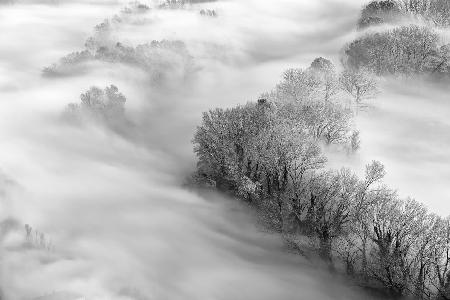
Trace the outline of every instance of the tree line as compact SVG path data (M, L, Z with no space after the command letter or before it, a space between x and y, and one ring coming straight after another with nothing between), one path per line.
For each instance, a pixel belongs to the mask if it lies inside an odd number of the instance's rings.
M345 273L363 286L380 291L393 298L411 296L420 299L450 299L450 220L428 212L424 205L410 198L403 199L392 189L382 183L386 172L381 162L374 161L367 165L364 177L359 177L348 169L330 170L325 167L327 161L322 149L332 144L356 151L359 146L357 131L352 124L352 113L334 96L346 89L343 74L335 75L331 62L319 57L308 69L292 69L285 72L281 81L273 90L257 101L227 109L217 108L204 113L201 125L196 130L193 141L195 152L198 158L198 166L195 178L201 183L232 194L255 207L273 229L279 232L305 256L312 259L319 258L335 272Z

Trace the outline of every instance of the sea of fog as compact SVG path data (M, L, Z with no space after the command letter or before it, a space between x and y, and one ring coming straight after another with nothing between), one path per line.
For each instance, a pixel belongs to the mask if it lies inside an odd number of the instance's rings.
M301 257L287 253L281 239L258 228L251 212L231 199L212 193L202 194L182 188L186 178L196 167L191 141L196 126L201 120L201 112L214 107L227 107L252 101L275 85L286 68L307 66L316 56L328 57L338 65L341 47L356 35L354 28L363 0L310 0L231 0L208 3L182 10L150 10L115 28L111 38L115 41L134 46L154 40L184 40L193 58L194 69L186 82L175 82L162 88L148 82L148 77L142 69L120 64L97 63L80 73L57 77L42 77L42 70L70 52L82 50L95 25L119 13L127 1L44 1L18 0L15 4L0 0L0 221L4 227L0 232L0 299L261 299L361 299L359 292L310 267ZM384 162L388 172L386 182L404 195L409 195L427 204L431 210L443 215L450 214L450 152L448 87L427 83L386 80L383 84L383 92L366 111L358 112L357 121L362 137L362 150L355 156L331 155L330 167L352 166L359 173L373 158ZM127 98L126 113L133 125L129 133L119 133L93 123L75 127L62 121L61 115L68 103L79 101L79 95L94 85L102 88L115 84ZM52 251L24 247L24 224L29 224L52 241ZM217 10L219 18L200 17L199 11L202 7Z

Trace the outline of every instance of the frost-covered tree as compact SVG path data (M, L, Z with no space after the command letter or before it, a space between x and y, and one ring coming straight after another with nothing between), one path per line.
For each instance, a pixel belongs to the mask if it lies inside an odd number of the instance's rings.
M322 57L318 57L311 64L310 68L307 70L314 75L318 77L321 88L323 92L323 97L325 101L330 101L338 93L339 89L338 77L336 71L335 67L331 61Z
M358 178L348 170L344 169L338 171L332 171L321 173L314 177L304 188L302 197L295 199L294 214L301 227L305 228L307 234L317 237L319 253L322 258L327 262L332 263L333 244L336 239L345 234L349 229L356 207L356 203L355 199L358 189Z
M378 93L378 89L377 82L374 76L368 72L363 70L352 70L348 69L343 71L340 75L339 80L343 90L345 91L355 99L357 105L361 105L365 100L374 98Z
M250 152L251 143L261 130L270 126L273 121L273 115L272 108L268 104L261 101L259 104L251 104L230 109L215 109L203 114L203 120L202 125L198 127L194 138L195 150L199 159L199 170L202 175L215 181L218 187L232 189L236 190L239 189L240 180L251 173L252 164Z
M274 91L274 95L279 101L283 101L285 102L289 101L302 102L307 101L317 96L320 90L321 83L319 78L312 73L307 70L299 69L288 69L283 73L282 80L276 87Z

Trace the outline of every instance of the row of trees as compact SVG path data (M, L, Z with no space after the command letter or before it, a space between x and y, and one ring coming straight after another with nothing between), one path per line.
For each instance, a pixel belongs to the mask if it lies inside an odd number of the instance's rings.
M335 100L334 86L339 86L339 79L329 83L329 78L337 77L330 62L321 58L314 61L310 68L288 70L274 90L256 103L252 103L228 109L215 109L203 114L202 124L198 127L193 140L198 160L197 180L233 194L255 206L264 216L270 225L310 258L319 257L333 270L344 272L363 285L382 291L393 297L413 296L422 299L450 299L450 219L429 213L423 205L412 199L400 199L395 191L385 186L382 182L385 172L384 165L375 161L368 165L362 179L348 169L330 170L325 169L327 159L322 152L323 144L332 143L340 145L348 144L356 135L351 125L351 114Z
M113 63L119 63L131 65L138 67L144 70L150 77L151 82L156 83L167 83L169 77L184 80L193 69L192 59L184 43L180 41L173 41L163 40L139 45L135 47L126 46L120 43L110 46L97 46L93 52L93 45L88 49L78 52L74 52L64 57L58 62L43 70L44 75L51 76L69 75L78 69L86 67L89 62L99 61Z
M106 19L101 23L95 26L93 35L87 39L84 50L71 53L59 60L59 62L43 69L43 74L47 76L53 76L70 75L85 71L91 63L98 61L110 63L118 63L135 66L143 70L148 74L151 83L160 85L169 84L173 81L184 81L190 73L194 71L193 60L184 42L176 40L169 40L153 41L149 43L142 44L135 47L125 45L119 42L115 42L114 32L124 21L128 14L134 14L146 11L148 7L135 1L128 6L121 12L121 16L116 16L110 20Z

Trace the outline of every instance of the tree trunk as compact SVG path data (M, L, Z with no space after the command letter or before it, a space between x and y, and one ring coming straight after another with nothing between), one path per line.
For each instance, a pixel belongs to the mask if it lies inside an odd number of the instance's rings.
M367 282L368 278L367 261L367 237L365 234L364 237L362 241L362 270L363 278L364 282Z
M319 254L320 252L320 257L326 262L331 270L334 270L334 266L332 258L332 251L331 253L332 247L332 241L327 230L323 229L321 233L319 234L319 238L320 246L319 244L320 249Z

